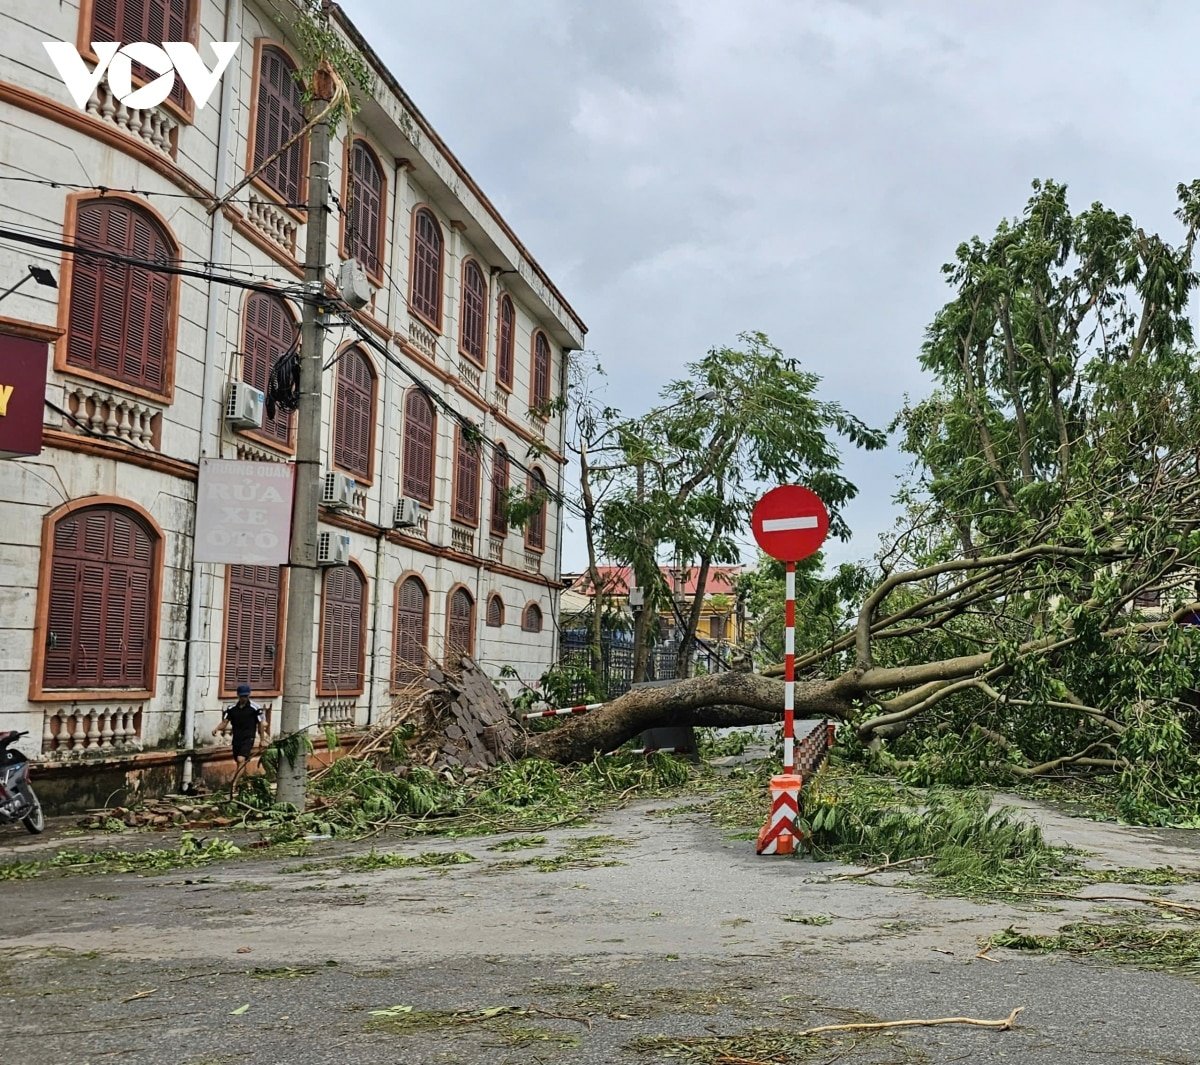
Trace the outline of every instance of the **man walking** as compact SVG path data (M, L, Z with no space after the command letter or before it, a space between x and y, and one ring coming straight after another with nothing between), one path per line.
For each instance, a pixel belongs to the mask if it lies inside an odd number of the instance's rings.
M237 702L224 710L221 723L213 731L213 736L223 735L232 728L232 751L238 771L245 768L253 754L256 733L261 742L267 741L267 727L263 711L250 702L250 685L242 684L237 689Z

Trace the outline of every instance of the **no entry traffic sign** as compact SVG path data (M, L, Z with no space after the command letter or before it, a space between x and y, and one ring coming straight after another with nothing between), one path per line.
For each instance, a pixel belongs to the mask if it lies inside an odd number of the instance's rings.
M810 556L818 551L828 534L829 520L827 509L819 497L809 489L795 485L783 485L768 491L756 504L752 514L752 530L759 547L767 554L780 561L795 562Z

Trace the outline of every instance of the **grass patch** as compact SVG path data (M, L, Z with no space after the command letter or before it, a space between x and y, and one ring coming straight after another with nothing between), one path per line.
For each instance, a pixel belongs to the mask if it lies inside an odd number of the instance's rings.
M448 852L428 852L412 855L389 852L378 852L373 849L367 854L353 857L341 863L344 868L359 871L368 871L382 869L418 867L441 868L470 863L476 860L471 854L462 851Z
M999 947L1041 953L1061 952L1077 957L1094 957L1113 965L1128 965L1143 969L1168 971L1200 978L1200 929L1179 926L1177 919L1127 919L1112 923L1078 922L1065 925L1055 934L1037 935L1017 931L1011 926L986 940L986 949Z
M869 1046L891 1045L904 1057L888 1057L889 1061L914 1063L928 1060L924 1052L903 1046L895 1035L886 1033L846 1033L841 1037L800 1037L786 1029L754 1028L742 1033L698 1036L642 1036L627 1044L627 1049L650 1057L656 1061L679 1061L694 1065L769 1065L793 1065L818 1059L824 1062L840 1060L843 1054Z
M784 921L806 925L817 926L831 925L833 918L828 915L815 913L813 914L802 914L786 915L782 917Z
M704 989L678 987L638 988L611 982L576 984L547 984L537 987L538 992L569 1001L573 1009L588 1015L603 1015L612 1020L629 1020L654 1016L680 1014L711 1016L727 1011L746 1016L755 1015L758 1009L734 988Z
M569 841L569 849L564 853L553 856L537 856L524 859L512 859L498 863L491 868L501 871L522 868L533 868L540 872L554 872L582 867L597 868L624 865L621 861L600 856L611 847L628 846L630 841L609 835L582 836Z

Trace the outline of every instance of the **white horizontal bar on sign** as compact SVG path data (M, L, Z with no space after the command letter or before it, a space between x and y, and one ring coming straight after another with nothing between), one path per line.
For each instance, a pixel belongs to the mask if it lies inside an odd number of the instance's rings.
M771 519L764 519L762 526L764 532L774 532L818 528L818 518L814 515Z

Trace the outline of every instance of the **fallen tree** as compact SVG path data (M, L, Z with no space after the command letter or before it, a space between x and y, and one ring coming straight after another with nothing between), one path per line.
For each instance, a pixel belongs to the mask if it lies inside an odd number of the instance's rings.
M1120 774L1123 814L1133 820L1164 821L1200 815L1200 627L1200 533L1200 386L1187 303L1198 282L1192 254L1200 212L1200 182L1178 189L1184 240L1176 247L1099 204L1073 216L1061 185L1038 183L1022 217L1002 223L993 239L964 242L946 272L956 296L934 317L920 360L938 384L928 399L905 406L893 427L913 460L913 477L899 498L907 510L864 594L845 592L798 642L796 713L851 721L858 739L915 782L1002 780L1083 768ZM586 758L656 725L755 724L779 719L783 690L775 667L768 675L724 674L628 693L594 714L526 739L522 751L562 762Z

